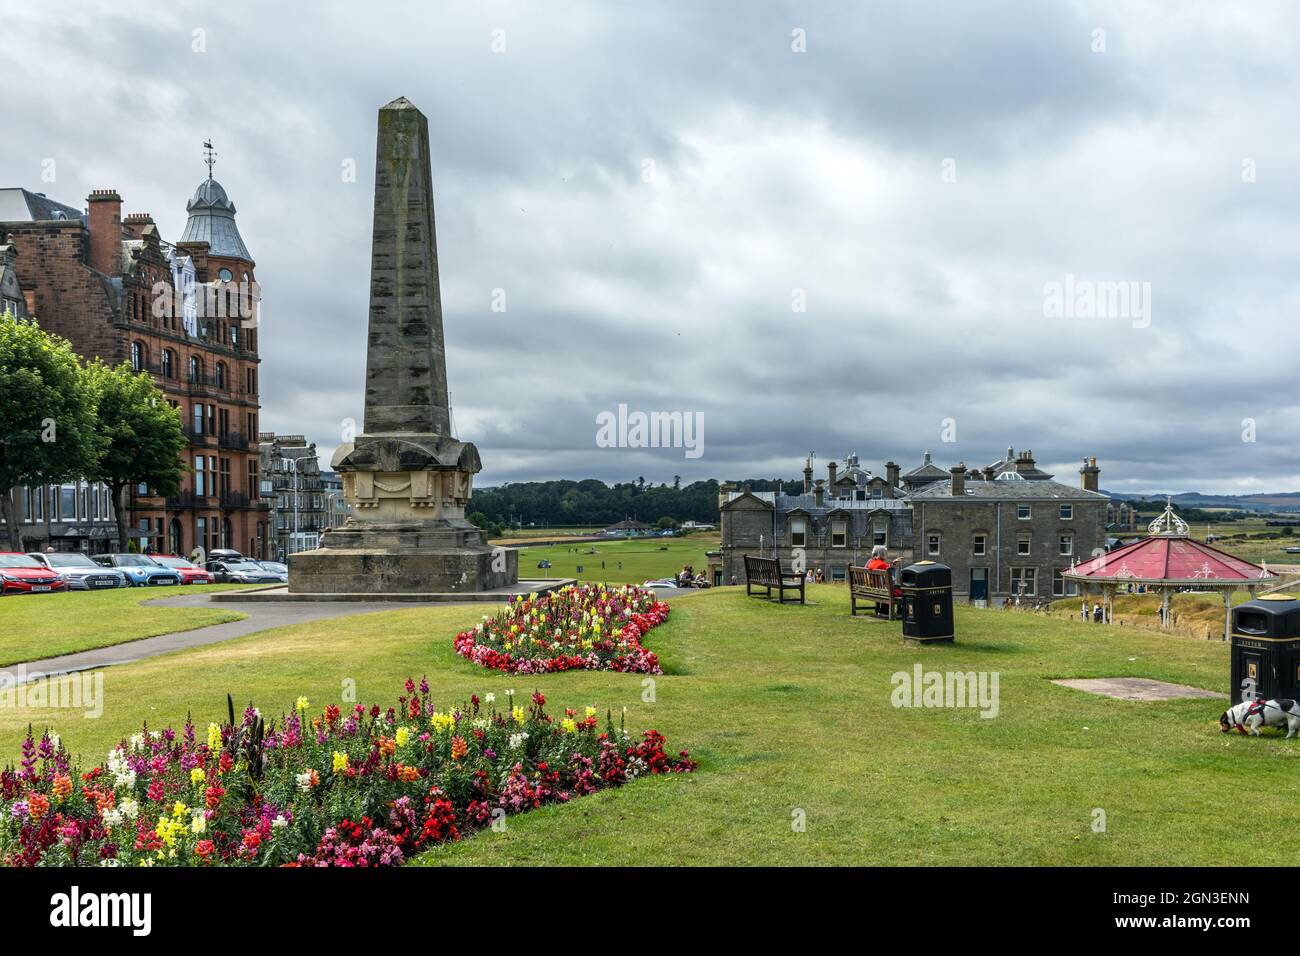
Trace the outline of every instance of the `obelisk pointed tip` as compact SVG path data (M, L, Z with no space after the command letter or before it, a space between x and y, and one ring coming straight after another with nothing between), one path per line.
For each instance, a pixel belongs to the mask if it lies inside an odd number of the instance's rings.
M381 110L419 110L404 95L399 97L382 107Z

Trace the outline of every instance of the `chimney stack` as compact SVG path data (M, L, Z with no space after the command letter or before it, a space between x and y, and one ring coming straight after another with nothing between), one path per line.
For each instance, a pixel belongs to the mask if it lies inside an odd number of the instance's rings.
M810 455L806 460L805 467L803 473L804 477L803 490L804 495L810 493L812 489L813 468Z
M1080 472L1080 486L1082 490L1095 492L1099 491L1099 478L1100 470L1095 456L1084 459Z
M150 213L133 213L126 216L123 222L123 227L126 234L132 239L138 240L143 238L145 227L157 225Z
M887 484L884 495L888 498L894 498L896 493L900 478L900 466L896 463L892 461L886 461L886 478Z
M1033 457L1032 450L1025 450L1020 453L1015 462L1015 469L1017 473L1023 473L1034 469L1035 465L1035 460Z
M837 497L838 493L836 487L836 483L838 466L836 461L832 460L828 464L828 477L829 475L828 485L832 497Z
M965 490L966 467L963 462L950 469L951 493L952 496L964 496Z
M824 479L817 479L814 488L814 505L819 508L822 507L824 498Z
M88 198L88 225L90 236L89 264L92 269L109 276L117 275L120 271L119 258L123 234L121 216L121 198L115 189L95 189Z
M736 485L730 481L722 483L719 487L719 505L720 507L726 504L730 493L736 489Z

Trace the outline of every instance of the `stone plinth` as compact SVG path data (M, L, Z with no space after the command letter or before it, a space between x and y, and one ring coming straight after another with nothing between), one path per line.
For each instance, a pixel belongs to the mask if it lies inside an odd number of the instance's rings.
M518 554L513 550L456 544L440 545L428 535L420 535L422 545L417 548L391 549L376 547L373 540L363 537L360 548L333 547L291 555L291 592L300 593L348 592L353 593L421 593L486 591L510 586L518 579Z

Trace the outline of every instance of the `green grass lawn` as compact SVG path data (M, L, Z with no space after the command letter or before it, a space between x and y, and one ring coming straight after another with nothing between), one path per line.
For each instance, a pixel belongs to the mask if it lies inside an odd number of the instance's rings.
M278 714L303 693L319 708L355 684L358 700L388 705L406 676L427 675L435 696L453 705L475 692L542 689L554 714L564 706L626 709L629 729L657 728L667 735L670 749L689 748L701 766L696 774L639 780L628 787L511 818L502 834L490 830L424 855L418 862L438 864L964 864L1135 865L1240 863L1242 846L1265 846L1281 860L1300 852L1293 795L1300 741L1221 735L1215 721L1223 705L1214 699L1130 704L1051 685L1055 677L1143 676L1226 690L1227 654L1223 644L1173 638L1136 628L1103 628L1040 616L957 608L957 644L916 648L901 643L898 625L849 616L842 587L811 586L809 607L772 605L730 587L675 598L671 620L647 636L668 672L654 681L651 703L639 675L572 673L523 678L489 673L453 655L452 636L483 612L463 607L405 609L313 623L107 669L103 717L91 721L71 712L0 709L0 744L13 760L27 722L56 725L67 745L98 763L108 746L147 719L155 729L193 714L201 726L225 713L225 693ZM1000 685L999 715L986 720L974 709L895 709L890 676L919 663L927 670L998 672ZM1106 812L1106 832L1092 832L1095 809Z
M706 550L718 547L717 536L694 535L684 537L613 540L545 547L521 547L519 554L520 576L572 577L584 581L615 583L642 583L648 580L674 575L689 563L697 572L706 570ZM545 558L553 564L549 570L538 569L536 564Z
M241 619L245 616L216 606L197 608L170 608L145 606L140 602L176 595L228 589L237 585L192 585L185 588L128 588L111 590L11 596L0 599L0 666L112 645L142 638Z

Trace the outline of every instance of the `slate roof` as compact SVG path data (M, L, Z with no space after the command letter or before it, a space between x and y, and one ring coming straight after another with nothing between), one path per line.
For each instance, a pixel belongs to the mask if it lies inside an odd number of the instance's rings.
M966 479L965 484L966 494L961 498L951 495L951 482L938 483L912 493L908 496L908 500L949 500L1021 500L1044 499L1079 500L1109 500L1108 496L1074 487L1050 480L976 480Z
M195 242L208 242L210 254L214 256L240 259L251 263L253 260L241 237L235 222L236 207L229 199L223 187L216 180L208 179L201 183L186 207L189 217L178 243Z
M21 222L30 222L60 220L86 220L82 211L20 187L0 188L0 221Z
M949 472L935 465L931 461L930 451L924 453L923 464L905 473L901 476L903 480L913 479L940 479L949 477Z

